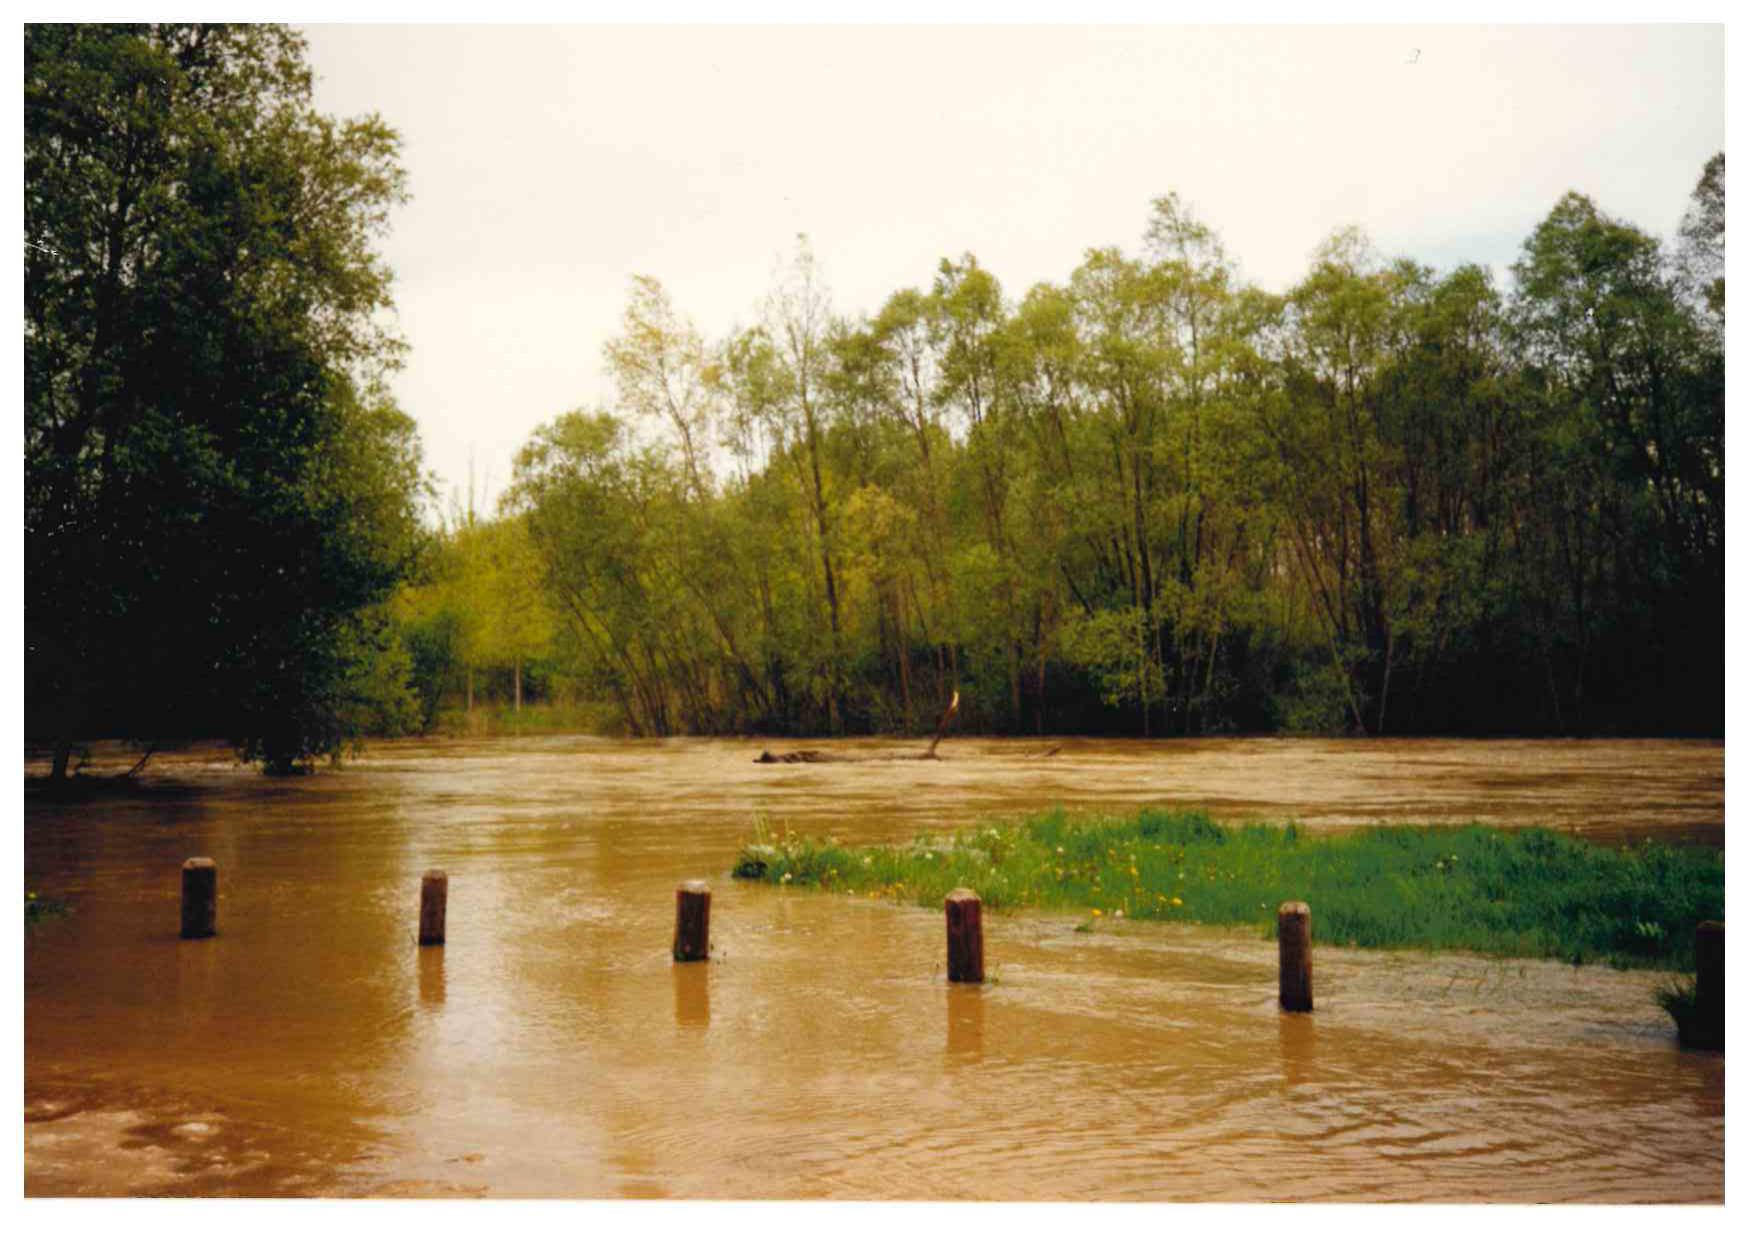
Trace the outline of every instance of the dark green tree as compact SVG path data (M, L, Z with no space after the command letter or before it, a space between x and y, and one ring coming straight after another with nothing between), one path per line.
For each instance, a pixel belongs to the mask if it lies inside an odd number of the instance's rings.
M381 385L400 347L381 325L391 278L372 245L403 194L396 136L377 117L338 121L314 110L302 36L278 25L27 26L25 37L25 512L27 733L55 741L57 777L76 738L229 736L244 754L280 771L339 749L349 736L403 719L411 706L383 606L416 549L421 481L416 433Z

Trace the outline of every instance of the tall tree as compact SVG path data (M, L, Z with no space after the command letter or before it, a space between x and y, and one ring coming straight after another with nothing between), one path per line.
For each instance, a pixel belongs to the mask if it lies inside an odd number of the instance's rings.
M395 135L376 117L339 121L314 111L302 36L280 26L60 25L25 28L26 669L29 731L56 739L58 776L74 738L96 732L151 737L221 733L276 770L337 749L355 729L368 664L387 650L382 604L415 553L420 482L416 435L380 383L399 346L381 325L391 279L372 245L403 192Z
M829 408L825 396L830 356L828 344L832 327L830 297L806 236L798 238L796 254L764 301L762 331L769 350L763 355L765 384L756 407L776 452L795 467L813 524L830 641L822 676L831 732L841 730L843 711L842 621L834 549L835 499L828 490L823 460Z

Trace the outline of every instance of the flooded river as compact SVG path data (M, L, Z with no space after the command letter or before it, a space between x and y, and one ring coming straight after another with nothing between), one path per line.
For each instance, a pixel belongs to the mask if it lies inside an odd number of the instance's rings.
M1651 994L1661 975L1555 964L1317 947L1317 1013L1285 1017L1276 1009L1274 944L1245 931L1148 924L1076 934L1077 914L988 917L989 986L948 987L940 911L730 881L736 847L759 818L868 843L1050 806L1205 805L1225 819L1294 819L1314 830L1379 820L1544 823L1597 838L1723 841L1723 747L1685 742L1072 742L1046 760L1040 743L949 739L944 762L757 767L758 742L556 739L381 743L340 772L273 782L210 750L154 758L140 795L74 804L25 800L25 878L75 909L28 932L25 945L25 1183L28 1194L1247 1200L1721 1201L1723 1192L1723 1056L1681 1051ZM673 966L668 954L676 882L711 880L715 956L709 965ZM179 865L196 854L218 862L219 937L178 940ZM449 871L448 946L415 947L419 877L430 866Z

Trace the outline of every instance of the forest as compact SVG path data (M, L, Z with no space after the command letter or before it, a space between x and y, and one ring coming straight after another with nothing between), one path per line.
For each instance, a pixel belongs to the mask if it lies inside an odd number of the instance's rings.
M392 274L375 246L406 193L397 134L377 116L340 120L315 110L302 36L281 26L27 26L25 42L25 669L27 738L54 746L57 776L82 738L224 738L271 770L293 770L366 736L464 726L481 706L626 735L926 733L954 692L971 732L1188 736L1226 733L1723 734L1724 155L1700 169L1677 236L1663 241L1573 191L1551 206L1502 281L1480 263L1443 270L1379 253L1359 228L1334 232L1284 293L1248 283L1214 227L1174 193L1138 207L1138 244L1092 249L1061 280L1012 291L967 252L865 313L833 305L825 266L804 236L735 330L708 340L652 275L632 280L618 333L599 344L617 399L556 414L519 451L512 482L488 512L460 501L439 512L412 418L393 401Z
M1138 249L1093 248L1065 279L1012 294L970 254L943 260L928 284L896 289L873 314L840 313L805 236L741 329L708 341L650 275L633 280L618 334L601 345L618 396L611 407L564 412L530 438L493 515L453 503L421 579L402 589L393 611L417 668L429 721L443 698L594 703L601 726L638 736L925 732L956 689L965 728L990 733L1700 734L1721 735L1723 691L1724 155L1704 167L1673 245L1569 192L1524 241L1505 288L1474 263L1445 271L1378 253L1359 229L1339 230L1318 248L1300 282L1278 295L1247 283L1214 229L1171 193L1152 203Z

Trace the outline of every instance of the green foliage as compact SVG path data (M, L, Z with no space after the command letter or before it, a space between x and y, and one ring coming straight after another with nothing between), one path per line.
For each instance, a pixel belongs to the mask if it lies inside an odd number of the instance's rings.
M496 694L500 680L513 713L520 713L524 699L549 688L547 673L555 645L557 622L542 580L544 570L525 522L513 519L486 521L464 512L451 524L438 528L414 577L404 583L391 604L396 634L409 655L408 680L417 703L412 730L427 731L436 725L446 695L460 693L471 712L476 684L483 696L488 683Z
M523 454L506 516L528 523L543 599L553 611L552 657L637 733L924 731L955 690L967 730L1059 732L1720 732L1723 339L1704 291L1722 253L1722 162L1702 177L1678 253L1568 194L1526 242L1509 297L1476 265L1441 272L1379 255L1355 229L1332 235L1300 282L1280 297L1244 285L1215 233L1173 195L1154 202L1140 255L1094 248L1062 284L1039 284L1014 302L972 254L941 262L929 287L898 289L871 318L835 316L820 265L803 241L748 328L712 346L645 276L634 281L621 334L605 346L619 398L610 411L568 414L538 432Z
M1137 608L1117 607L1073 619L1066 625L1061 639L1064 654L1088 673L1100 690L1100 699L1108 706L1119 708L1161 699L1166 689L1162 669L1154 659L1151 648L1136 638L1149 630L1147 619Z
M417 722L414 730L420 733L428 732L436 720L444 694L459 663L459 629L463 619L445 601L421 595L416 589L410 589L395 597L397 633L411 664L409 678L416 700Z
M1721 334L1725 315L1725 153L1719 152L1708 161L1693 192L1691 204L1681 223L1680 272L1688 293L1704 305L1714 329Z
M27 731L56 741L61 772L77 737L226 735L273 770L294 769L367 733L432 727L446 702L589 703L630 733L926 731L955 691L966 730L1012 732L1722 732L1725 159L1706 163L1674 247L1568 193L1524 242L1509 294L1476 264L1443 271L1377 253L1358 229L1335 232L1283 295L1246 285L1214 229L1171 193L1152 202L1138 253L1096 246L1064 278L1012 294L968 252L859 319L835 313L823 268L804 237L743 330L708 341L651 275L634 277L619 330L601 349L617 392L610 409L565 413L532 436L498 514L462 513L428 538L416 435L384 384L403 347L386 329L391 278L373 246L405 190L396 135L375 116L340 120L315 111L301 36L280 25L28 25L25 36L25 614Z
M1349 717L1351 687L1341 666L1334 664L1310 664L1300 668L1293 684L1280 695L1280 726L1285 732L1313 735L1338 733Z
M417 553L422 482L414 424L389 400L382 379L401 347L382 327L391 278L372 247L402 189L395 134L374 117L340 121L313 110L302 37L282 26L58 25L25 27L25 505L27 730L58 741L58 773L75 737L100 733L153 739L222 734L275 771L294 768L368 730L404 723L404 663L379 611Z
M1033 906L1089 910L1096 921L1157 920L1252 926L1271 934L1279 903L1296 898L1311 903L1319 941L1363 947L1417 947L1658 967L1692 967L1692 926L1722 913L1724 871L1721 851L1650 844L1614 849L1541 829L1511 831L1482 827L1379 827L1322 836L1267 825L1221 826L1203 813L1147 809L1129 817L1071 816L1061 810L898 846L857 847L762 828L738 855L735 877L936 904L955 886L970 886L993 909Z

